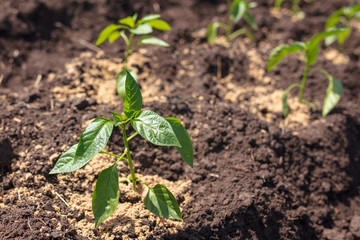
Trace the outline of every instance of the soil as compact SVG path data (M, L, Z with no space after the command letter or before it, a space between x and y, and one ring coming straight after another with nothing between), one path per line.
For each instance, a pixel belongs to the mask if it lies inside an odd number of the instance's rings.
M2 0L0 16L0 146L0 239L329 239L360 240L360 61L360 29L356 23L343 52L339 54L336 44L327 48L322 46L316 66L323 68L342 82L344 89L340 102L326 118L321 118L321 108L327 85L327 78L315 72L310 73L304 97L317 105L315 111L297 102L296 90L289 95L290 113L288 119L283 119L281 109L281 94L289 85L301 80L304 65L295 55L291 55L270 73L266 72L266 61L271 50L279 44L308 39L321 31L327 18L334 10L347 5L350 1L337 0L321 1L300 1L307 18L299 20L291 14L289 0L279 12L272 10L273 0L257 0L258 6L250 10L260 30L254 32L256 43L242 36L228 43L220 36L212 46L206 42L206 26L213 21L226 21L226 5L220 0L147 1L83 0L48 1L42 0ZM128 185L121 183L119 205L115 213L95 230L91 207L91 197L97 177L102 169L111 165L114 159L99 154L84 168L68 174L52 175L48 174L61 154L78 141L82 131L91 120L97 117L111 117L110 111L122 112L122 102L115 94L115 75L121 69L124 46L121 41L97 47L93 44L103 27L136 12L141 16L150 13L160 13L172 26L171 31L154 34L170 43L169 48L147 46L136 51L128 61L137 73L146 109L150 109L165 117L175 116L183 122L193 141L195 158L193 169L183 163L175 148L155 146L138 137L130 142L137 174L149 185L164 184L173 192L181 206L184 222L161 219L145 209L142 202L144 191L133 192ZM123 148L120 132L116 130L111 136L107 150L117 153ZM126 164L118 164L119 174L122 179L129 174ZM245 26L245 21L240 21L237 27Z

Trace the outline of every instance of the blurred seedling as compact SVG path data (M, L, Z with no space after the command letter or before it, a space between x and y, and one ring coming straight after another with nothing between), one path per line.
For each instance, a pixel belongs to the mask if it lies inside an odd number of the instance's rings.
M126 47L124 59L124 64L122 70L117 74L116 81L116 91L119 96L125 101L125 83L127 71L131 73L136 81L137 76L135 72L129 68L128 63L128 59L131 54L141 45L153 45L167 47L170 45L162 40L156 37L150 35L153 31L155 29L162 31L166 31L171 29L170 25L165 21L161 19L159 14L150 14L138 20L138 14L134 14L133 16L129 16L125 18L118 20L119 24L111 24L101 31L96 43L97 46L108 40L108 42L112 43L121 37L125 41ZM139 36L136 41L134 40L135 36Z
M248 9L256 7L258 5L254 2L248 2L244 0L238 0L230 1L232 0L227 0L228 12L228 20L226 24L221 22L215 22L208 25L207 30L207 40L209 43L213 43L217 37L218 28L221 28L225 30L225 35L228 42L232 41L235 38L243 34L244 34L255 43L255 39L252 33L246 28L241 28L233 32L234 25L240 21L244 17L245 21L249 24L252 29L257 30L258 28L256 24L252 15L248 11Z
M305 12L302 11L300 7L300 0L290 0L291 2L291 7L290 9L292 13L298 17L298 19L302 19L306 17ZM285 0L276 0L274 5L274 9L279 10L284 1ZM307 0L306 2L312 3L316 1L317 0Z
M350 4L350 6L344 7L338 10L331 14L326 23L325 27L325 31L338 28L339 27L343 27L348 29L348 31L335 35L330 36L325 39L325 43L327 47L328 46L337 40L337 41L339 45L339 50L342 51L344 47L344 44L351 34L352 31L351 26L352 21L360 21L360 4Z
M183 159L187 164L193 167L193 149L192 142L188 133L184 127L178 119L173 117L164 118L152 111L142 109L142 96L139 88L135 80L129 72L125 70L126 75L125 84L125 97L123 109L124 115L113 112L113 121L109 119L101 117L94 120L87 126L81 135L79 142L71 147L68 151L61 155L50 174L55 174L72 172L83 167L98 153L110 155L117 159L113 165L101 171L98 177L94 190L92 200L92 208L95 219L95 227L99 226L106 219L116 210L119 200L119 180L117 165L119 161L123 160L128 164L130 172L129 177L120 182L130 183L135 192L138 182L147 190L147 194L144 200L145 207L157 216L170 219L183 220L179 206L174 196L165 186L158 184L153 187L149 187L140 179L136 176L129 146L129 141L139 134L144 138L155 145L166 146L175 146ZM124 152L120 155L103 151L113 131L113 127L119 127L123 135ZM126 129L131 125L136 132L128 137Z
M313 70L317 70L324 74L328 78L329 82L322 108L322 116L324 117L333 109L340 99L342 88L341 82L333 77L326 71L320 68L311 68L316 62L320 47L319 43L327 37L345 33L350 29L342 28L340 29L335 29L323 32L313 36L308 42L295 42L289 45L287 44L282 44L276 47L271 53L268 60L267 69L268 72L277 66L283 58L292 53L298 53L305 64L304 72L303 74L301 83L295 83L289 86L285 91L282 98L283 110L283 114L285 118L288 116L289 108L287 101L288 95L292 89L296 88L300 89L298 97L298 102L307 104L315 110L315 105L309 101L303 99L304 91L309 71Z

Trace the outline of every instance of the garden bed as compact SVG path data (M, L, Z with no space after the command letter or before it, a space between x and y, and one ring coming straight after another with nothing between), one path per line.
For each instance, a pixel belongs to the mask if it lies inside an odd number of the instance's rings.
M324 68L343 83L344 90L340 102L328 116L322 119L320 110L328 81L323 75L310 73L304 97L316 104L318 110L312 110L305 105L297 103L296 90L289 97L291 111L287 119L283 119L281 101L282 93L290 84L300 81L303 70L302 62L295 55L289 56L273 72L266 73L266 62L272 49L279 44L305 40L322 31L327 18L333 11L351 2L341 0L306 2L300 2L307 17L301 20L293 18L286 3L280 12L273 12L273 1L257 0L258 6L250 10L260 30L254 32L256 44L243 37L236 38L230 44L220 38L212 46L206 42L206 28L209 23L226 19L226 6L223 1L186 0L182 1L137 1L131 5L131 1L100 1L90 0L42 1L3 0L1 4L5 10L0 13L0 70L0 239L346 239L360 239L360 61L360 30L356 26L342 53L336 51L336 44L325 49L323 45L316 66ZM130 57L129 64L137 71L145 108L153 110L165 117L176 116L181 120L191 136L194 147L194 169L183 163L174 148L154 146L137 136L130 144L136 170L148 185L164 184L173 192L182 210L184 222L162 219L147 211L143 204L144 193L141 188L134 193L128 185L121 183L119 205L115 213L95 230L91 207L91 197L97 177L102 169L111 165L114 159L99 154L85 167L70 174L48 175L61 154L78 141L82 131L91 120L97 117L111 117L111 110L121 113L123 103L115 94L115 77L122 65L124 46L119 42L101 45L101 49L93 44L102 28L136 12L140 14L158 13L173 26L171 31L156 34L170 44L169 48L143 47ZM120 131L113 131L107 150L115 152L123 148ZM126 164L118 164L120 178L129 174ZM238 26L246 24L241 20Z

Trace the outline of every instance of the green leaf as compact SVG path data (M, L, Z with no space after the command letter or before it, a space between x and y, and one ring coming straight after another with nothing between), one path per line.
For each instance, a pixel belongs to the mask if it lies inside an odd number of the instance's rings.
M151 33L153 30L150 24L148 23L143 23L139 25L134 29L130 29L129 31L134 34L138 35L147 34Z
M246 12L244 16L244 18L248 23L251 27L252 29L257 30L258 28L257 24L256 24L252 15L247 12Z
M126 70L123 70L117 75L116 80L116 88L117 94L121 97L124 102L125 100L126 95L125 92L125 84L127 73L126 75ZM132 71L134 70L127 69L127 70L132 76L136 81L137 76L136 72Z
M95 219L95 228L97 227L113 213L116 209L119 199L119 188L118 171L116 163L110 167L103 170L100 174L97 180L94 190L92 200L92 208Z
M144 204L147 209L156 215L160 217L171 219L174 219L183 221L178 203L173 195L165 186L158 184L154 187L148 189L148 192L144 200Z
M325 39L325 38L333 35L337 35L346 32L350 31L349 30L348 28L337 28L335 29L331 29L315 35L306 43L306 51L307 55L315 49L317 44L321 41Z
M57 163L51 171L50 174L54 174L71 172L81 168L85 165L99 152L105 147L110 136L112 132L114 123L110 120L105 118L98 118L89 124L82 134L80 140L78 144L74 145L58 159Z
M309 59L307 59L309 66L312 66L316 62L320 46L320 45L317 44L311 52L309 52L307 58Z
M113 113L114 122L114 126L116 126L120 125L123 120L123 118L121 114L111 111L112 115Z
M128 118L131 118L137 111L141 110L142 106L142 96L139 87L136 82L135 80L130 73L126 70L125 90L125 94L126 96L124 102L123 110L125 114Z
M299 87L300 89L301 85L302 84L297 83L290 85L284 92L282 97L283 113L284 118L286 118L288 115L289 111L289 107L287 102L288 96L290 92L293 88L298 87Z
M335 12L329 16L325 25L325 30L328 30L334 27L339 23L340 19L340 14L339 10Z
M347 39L351 34L351 30L352 31L350 27L348 32L346 32L340 33L338 36L338 43L341 51L343 48L344 44Z
M122 28L122 26L114 24L112 24L106 27L106 28L102 30L96 42L96 44L97 46L104 42L112 32L118 29Z
M168 122L163 118L154 112L147 110L141 110L131 122L132 125L136 132L137 132L144 138L150 142L156 145L165 146L173 146L182 147L178 140L176 135L173 130L169 122Z
M76 150L74 164L78 169L85 165L87 163L98 153L106 146L109 139L113 130L114 122L106 118L97 118L91 122L86 128L81 135L80 140L78 146Z
M170 30L171 28L169 24L165 21L158 19L153 20L149 21L150 26L158 30L165 31Z
M284 118L287 118L289 111L289 107L287 101L289 92L284 92L282 98L283 114Z
M234 23L238 22L244 15L247 9L246 2L243 0L234 0L232 5L231 8L231 13L232 19Z
M119 31L115 31L113 32L109 35L108 40L111 44L112 43L120 37L120 33Z
M178 140L182 147L176 147L182 158L189 166L193 167L193 147L191 139L187 131L178 119L173 117L169 117L164 119L169 122Z
M161 15L157 14L150 14L145 16L138 22L145 22L157 19L161 17Z
M125 18L119 20L119 23L129 26L130 28L134 28L135 24L135 22L133 18L129 16Z
M138 44L153 45L160 46L169 47L169 44L162 40L158 38L151 36L143 36L139 39Z
M337 35L332 35L330 36L325 38L324 43L325 41L325 46L329 46L330 45L336 41L338 37Z
M217 28L219 27L219 23L215 22L216 23L209 24L207 28L207 40L209 43L213 43L215 40L217 36Z
M274 6L274 8L279 9L281 5L284 0L276 0Z
M339 101L341 96L342 90L342 85L340 81L334 78L324 70L322 69L319 70L329 79L329 84L327 89L326 94L323 105L322 112L322 116L325 117L335 106Z
M271 71L276 65L278 65L281 60L286 56L290 54L295 53L299 51L304 50L305 46L304 43L300 42L294 42L293 44L289 45L282 44L276 47L270 54L267 66L267 71Z
M77 167L74 169L75 154L78 144L75 144L67 151L61 155L61 156L56 163L54 167L50 172L49 174L54 174L71 172L78 169L82 167L82 166L78 168Z

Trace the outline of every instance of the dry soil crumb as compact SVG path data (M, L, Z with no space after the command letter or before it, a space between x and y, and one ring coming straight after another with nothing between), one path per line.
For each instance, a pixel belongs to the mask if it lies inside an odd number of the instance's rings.
M344 64L344 65L349 63L349 57L341 53L338 50L330 48L324 51L324 55L325 59L326 59L332 62L333 64L338 65Z
M282 99L283 91L274 89L271 85L253 87L255 86L240 86L230 81L233 78L229 75L227 78L223 79L223 85L219 87L223 93L225 99L239 104L239 106L257 115L262 119L271 122L277 119L277 114L282 114ZM310 110L307 105L299 103L296 97L290 95L288 98L288 104L291 110L288 116L284 121L280 123L280 127L296 128L300 126L304 126L308 125L308 121L310 118Z

